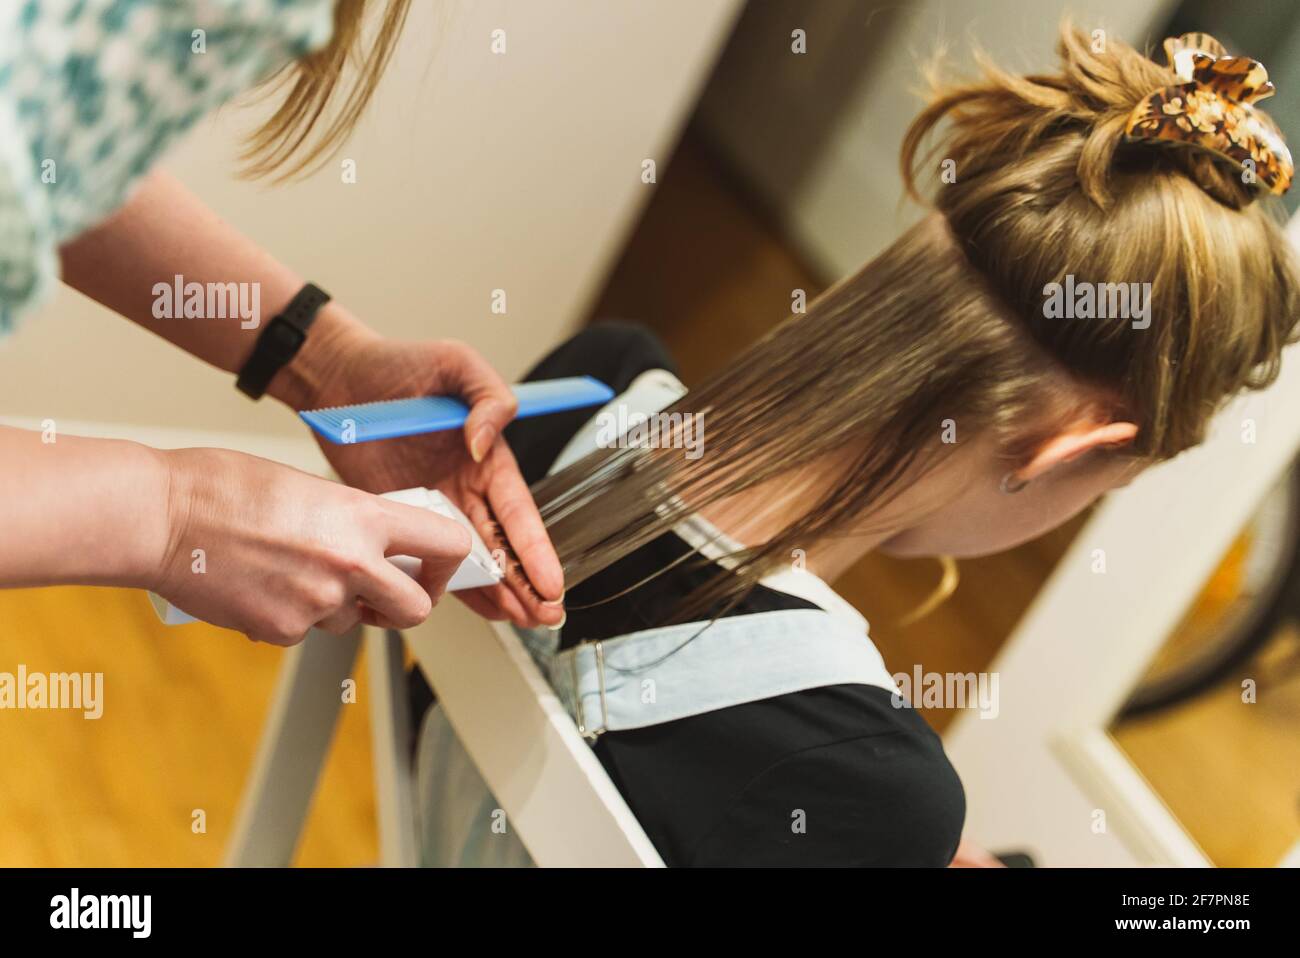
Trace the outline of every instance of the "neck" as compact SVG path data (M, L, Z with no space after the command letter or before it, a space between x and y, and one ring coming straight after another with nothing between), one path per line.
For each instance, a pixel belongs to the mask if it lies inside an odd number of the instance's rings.
M905 540L919 531L957 524L971 507L968 494L976 477L981 476L985 458L993 463L992 440L980 438L952 449L929 468L917 466L901 478L894 494L864 517L834 535L802 547L806 567L825 580L834 581L867 554L877 550L906 557L933 553L915 551ZM771 480L701 509L700 514L725 534L745 546L758 546L771 540L805 515L811 502L817 501L853 467L848 456L838 456L784 473Z
M826 488L828 479L847 467L847 463L839 462L807 467L713 503L699 511L702 516L727 536L746 547L758 546L775 537L806 512L810 499ZM824 580L833 581L873 550L911 528L931 512L924 504L932 501L936 485L930 475L917 480L891 502L871 516L870 529L850 530L803 547L805 567Z

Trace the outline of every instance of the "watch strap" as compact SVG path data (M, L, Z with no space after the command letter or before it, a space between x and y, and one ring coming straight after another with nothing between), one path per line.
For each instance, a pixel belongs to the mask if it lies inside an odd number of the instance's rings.
M309 329L321 308L330 301L331 296L314 284L306 283L293 298L282 312L273 317L259 336L251 354L238 374L236 385L239 390L254 399L260 399L276 374L293 359L304 343Z

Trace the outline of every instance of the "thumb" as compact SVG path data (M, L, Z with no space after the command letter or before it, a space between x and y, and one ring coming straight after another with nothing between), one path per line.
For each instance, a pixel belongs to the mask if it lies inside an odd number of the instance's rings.
M517 400L507 384L481 355L463 343L445 342L440 344L439 359L444 381L455 389L471 407L463 430L470 456L477 462L481 461L506 425L514 416L517 409Z
M495 396L477 401L472 406L465 425L465 435L471 457L477 462L481 462L503 429L514 417L517 405L512 394L507 393L510 402L503 401Z

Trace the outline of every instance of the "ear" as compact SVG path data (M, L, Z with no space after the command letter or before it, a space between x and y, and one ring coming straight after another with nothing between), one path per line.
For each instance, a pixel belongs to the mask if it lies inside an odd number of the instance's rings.
M1056 467L1074 460L1098 448L1121 446L1131 443L1138 433L1137 425L1130 422L1101 423L1085 420L1050 439L1040 447L1028 464L1015 471L1016 478L1026 482L1036 479Z

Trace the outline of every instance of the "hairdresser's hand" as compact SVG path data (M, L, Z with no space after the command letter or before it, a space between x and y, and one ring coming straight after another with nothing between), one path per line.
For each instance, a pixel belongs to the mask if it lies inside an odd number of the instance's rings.
M349 445L319 443L331 465L347 483L376 493L418 486L436 488L455 502L476 526L490 550L502 548L502 530L519 562L506 561L506 580L491 588L455 593L473 610L489 619L507 618L519 626L555 625L562 620L563 573L533 499L500 432L515 414L516 402L506 383L474 349L456 341L400 342L382 338L345 315L324 311L313 327L294 374L310 385L283 398L298 409L435 394L459 395L472 407L464 430Z
M313 625L340 634L361 621L399 628L413 627L424 620L470 548L470 536L459 524L422 509L397 503L261 459L224 450L192 449L160 453L166 464L168 519L164 550L146 586L189 614L211 623L239 630L253 639L280 645L295 645ZM419 582L409 577L384 558L399 553L423 559Z
M1006 867L1001 861L970 840L964 837L960 840L958 848L952 861L948 867L953 868L1001 868Z

